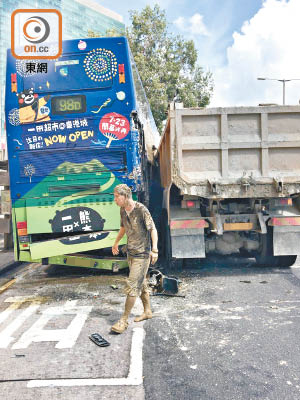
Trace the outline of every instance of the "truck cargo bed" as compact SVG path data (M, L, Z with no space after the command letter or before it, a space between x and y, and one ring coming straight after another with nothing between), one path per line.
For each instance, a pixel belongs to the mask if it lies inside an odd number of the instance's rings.
M209 198L242 198L257 197L265 198L287 196L300 192L300 106L235 107L231 108L189 109L178 108L178 104L172 104L165 131L160 144L159 151L162 185L166 187L175 184L180 190L182 194L194 195Z

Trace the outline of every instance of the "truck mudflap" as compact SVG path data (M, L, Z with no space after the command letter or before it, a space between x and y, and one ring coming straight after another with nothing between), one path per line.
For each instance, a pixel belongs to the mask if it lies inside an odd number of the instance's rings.
M273 253L275 256L294 255L300 255L300 219L299 215L294 217L274 217L269 220L268 225L273 227Z
M172 257L177 258L205 258L205 251L204 228L208 228L209 224L202 218L191 218L193 219L170 220L170 229L172 252Z

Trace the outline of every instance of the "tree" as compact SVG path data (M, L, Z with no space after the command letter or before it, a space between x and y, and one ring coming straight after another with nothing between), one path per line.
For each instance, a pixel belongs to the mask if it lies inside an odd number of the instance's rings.
M90 38L95 38L103 36L98 32L94 31L90 29L88 29L88 33L87 37Z
M106 30L105 34L88 29L88 34L86 35L90 38L108 37L113 37L124 36L125 32L123 31L119 31L115 28L110 28Z
M206 106L209 104L213 89L213 85L212 74L209 72L205 73L201 67L197 65L197 53L193 40L185 40L182 36L172 34L168 32L168 24L166 18L166 13L156 4L153 8L146 6L140 13L136 11L130 11L131 26L126 31L130 46L132 52L155 120L160 131L162 128L162 124L166 117L166 113L169 102L173 100L176 94L177 101L183 102L185 107L193 107Z

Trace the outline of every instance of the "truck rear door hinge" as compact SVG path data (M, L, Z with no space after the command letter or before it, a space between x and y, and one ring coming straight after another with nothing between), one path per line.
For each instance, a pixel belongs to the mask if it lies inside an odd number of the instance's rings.
M278 193L282 193L283 191L283 184L284 186L282 179L273 178L273 182L275 186L276 190Z
M256 183L255 179L253 178L253 174L252 172L250 176L247 176L246 171L244 171L243 174L242 178L240 179L240 183L243 189L247 192L250 187L250 185L255 185Z
M218 194L218 186L216 182L210 181L208 179L209 186L210 184L210 189L213 194Z

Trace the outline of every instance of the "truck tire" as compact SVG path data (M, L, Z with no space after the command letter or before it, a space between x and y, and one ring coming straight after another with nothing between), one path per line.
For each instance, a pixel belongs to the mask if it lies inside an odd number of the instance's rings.
M256 265L262 267L268 267L287 268L294 264L296 260L297 256L296 255L280 256L273 256L273 227L268 227L267 234L261 236L261 244L259 253L255 255L256 261Z
M260 248L256 254L255 255L256 261L256 265L262 267L272 267L277 266L277 260L273 255L273 233L270 227L268 227L267 233L261 235L261 241Z
M290 255L288 256L277 256L278 260L278 267L283 268L288 268L292 266L295 262L297 258L297 256L295 255Z

